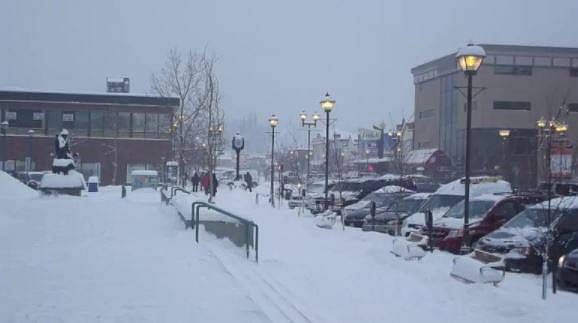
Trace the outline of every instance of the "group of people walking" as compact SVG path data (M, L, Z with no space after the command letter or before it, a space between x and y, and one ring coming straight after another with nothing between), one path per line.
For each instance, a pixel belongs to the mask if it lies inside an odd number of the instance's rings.
M196 171L191 178L192 186L192 191L198 193L200 184L202 191L204 191L206 195L210 195L209 194L211 187L211 175L207 172L203 173L200 177ZM213 196L215 196L217 192L217 188L219 184L215 173L212 174L213 188Z

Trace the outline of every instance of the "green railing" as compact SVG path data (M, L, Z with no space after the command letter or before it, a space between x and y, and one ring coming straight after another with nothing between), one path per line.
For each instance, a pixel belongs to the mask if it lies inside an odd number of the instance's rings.
M245 243L246 257L250 259L250 247L253 246L255 251L255 261L258 262L259 233L259 229L258 225L251 221L238 216L211 204L204 202L197 201L192 203L191 208L191 226L195 231L195 241L199 243L199 224L201 223L199 219L200 211L203 208L216 211L220 214L227 216L236 220L243 224L245 228Z
M208 210L212 210L237 221L243 225L244 229L242 242L239 239L239 235L234 235L237 239L236 242L241 242L245 245L245 252L248 259L250 258L250 248L253 247L255 254L255 261L258 262L259 233L259 229L258 225L251 221L236 215L230 212L205 202L197 201L191 204L191 220L187 220L184 214L183 215L177 206L176 209L181 220L185 225L185 229L189 228L189 227L195 230L195 241L199 244L199 225L202 224L199 218L200 210L204 208ZM161 202L168 204L176 194L178 192L189 194L191 192L179 187L167 187L166 189L161 189ZM207 226L211 223L217 223L220 221L204 221L205 226ZM166 192L169 192L169 188L170 188L170 196L167 196ZM234 242L235 239L230 239Z

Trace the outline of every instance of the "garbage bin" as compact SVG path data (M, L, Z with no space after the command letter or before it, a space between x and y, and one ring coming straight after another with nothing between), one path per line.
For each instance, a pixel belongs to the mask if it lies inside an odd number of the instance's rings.
M97 176L90 176L88 180L88 192L98 192L98 190L99 180Z

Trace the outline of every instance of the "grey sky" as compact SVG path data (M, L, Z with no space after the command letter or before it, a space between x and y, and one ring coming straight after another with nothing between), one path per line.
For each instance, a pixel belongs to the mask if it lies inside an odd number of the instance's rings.
M18 87L31 89L102 92L107 76L128 75L134 92L148 92L151 73L158 70L171 46L183 49L209 47L219 58L218 72L221 80L227 114L256 111L265 121L270 113L280 114L280 128L287 118L294 118L301 109L319 109L318 102L326 90L337 100L336 113L339 128L350 130L369 125L373 121L384 121L390 126L390 114L394 121L413 115L413 87L409 69L416 65L454 50L468 42L571 46L577 46L578 25L575 21L578 4L577 0L525 1L486 0L482 1L412 1L404 0L324 1L302 0L280 1L223 1L166 0L162 1L89 1L71 0L21 1L3 1L0 5L0 35L4 45L0 55L0 87Z

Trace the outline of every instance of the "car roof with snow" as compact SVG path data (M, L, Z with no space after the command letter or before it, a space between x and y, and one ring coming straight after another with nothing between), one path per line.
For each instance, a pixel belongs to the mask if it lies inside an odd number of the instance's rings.
M550 207L553 209L578 209L578 196L566 196L564 197L560 197L550 200ZM546 201L536 204L529 208L545 209L549 208L548 207L548 201Z
M502 178L491 176L470 177L470 197L486 194L507 193L511 193L512 189L510 183L501 179ZM464 177L443 185L433 194L440 195L464 195L465 191Z
M431 193L415 193L413 194L408 196L403 199L424 199L422 200L428 199L431 195Z
M492 201L497 202L505 199L511 196L512 195L498 194L484 194L477 196L470 199L470 201Z
M389 186L384 186L384 187L377 190L374 192L379 192L388 194L393 193L411 193L415 191L410 190L400 186L394 185L387 185Z

